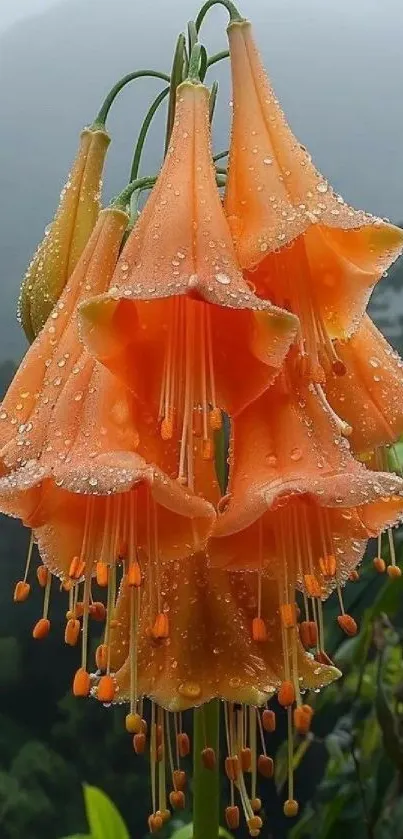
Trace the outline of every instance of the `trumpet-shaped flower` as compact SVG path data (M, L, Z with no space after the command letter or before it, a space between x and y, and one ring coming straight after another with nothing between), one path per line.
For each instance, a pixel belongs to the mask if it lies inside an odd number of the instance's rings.
M314 167L305 148L301 146L292 133L266 76L254 43L250 23L243 21L231 23L228 30L232 65L234 111L225 207L239 260L257 294L291 310L299 316L300 324L298 368L312 380L323 382L324 376L318 353L319 349L328 356L335 372L341 374L344 370L330 339L347 337L356 329L364 313L373 286L401 251L403 244L403 231L351 208L337 195Z
M42 328L75 268L95 226L100 210L99 200L103 167L110 139L104 130L86 127L81 134L79 150L75 162L60 196L60 202L54 220L46 230L44 239L39 246L28 269L22 287L18 307L19 317L29 341L32 342Z
M220 424L220 408L234 415L267 388L277 373L296 331L296 318L260 300L251 292L238 267L216 184L211 154L207 88L185 81L178 89L175 123L167 156L158 181L120 257L110 291L81 307L83 336L92 353L126 383L160 421L163 439L176 439L178 446L177 474L180 480L192 486L197 466L192 437L200 437L203 456L209 459L213 449L212 434Z

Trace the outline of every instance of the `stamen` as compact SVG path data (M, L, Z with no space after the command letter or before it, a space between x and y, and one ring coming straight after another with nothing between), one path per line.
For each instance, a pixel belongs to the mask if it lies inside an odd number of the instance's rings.
M23 580L17 582L15 587L13 596L14 602L24 602L28 598L30 591L31 587L27 580L31 562L34 543L33 533L31 530L30 536L30 540L28 549L26 562Z

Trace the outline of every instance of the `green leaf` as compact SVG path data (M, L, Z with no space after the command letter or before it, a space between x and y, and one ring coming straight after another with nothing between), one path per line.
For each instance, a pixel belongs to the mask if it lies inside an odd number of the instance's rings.
M192 839L193 835L193 824L189 823L181 828L171 836L171 839ZM225 828L221 827L219 829L219 835L220 839L234 839L233 835L228 832Z
M75 834L68 837L64 837L64 839L93 839L93 837L91 835L87 834Z
M91 839L130 839L128 831L122 817L113 803L106 794L96 787L84 785L84 793L86 812L91 834Z

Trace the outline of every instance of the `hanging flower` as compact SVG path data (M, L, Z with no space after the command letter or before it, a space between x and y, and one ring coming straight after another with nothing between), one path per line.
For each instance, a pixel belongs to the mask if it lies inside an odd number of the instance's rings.
M84 129L81 134L78 153L60 197L60 202L54 220L46 230L44 239L39 246L28 269L22 287L18 307L19 318L29 341L32 342L42 328L76 266L96 223L100 209L100 193L102 173L106 154L110 139L105 131L95 127Z
M221 424L220 408L233 415L266 389L277 374L297 327L295 318L256 298L245 283L238 268L216 185L211 155L207 88L187 80L178 89L175 123L165 163L156 185L120 257L109 293L89 302L81 308L84 338L92 353L115 374L121 378L160 421L162 438L175 440L178 447L177 476L192 487L200 458L211 458L213 450L213 433ZM201 441L199 447L194 447L194 436Z
M403 249L403 231L346 205L314 167L309 155L292 134L266 76L254 43L250 24L246 21L232 23L228 29L232 67L234 111L225 207L240 264L258 295L294 312L300 318L299 355L296 359L300 372L312 380L324 383L324 375L318 351L326 355L336 374L341 374L345 371L330 339L347 337L356 329L364 313L373 286Z

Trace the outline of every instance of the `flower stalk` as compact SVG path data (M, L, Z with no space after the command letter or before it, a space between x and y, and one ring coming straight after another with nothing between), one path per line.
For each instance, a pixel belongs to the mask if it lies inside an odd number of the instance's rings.
M193 839L218 839L219 833L219 815L220 787L218 761L219 743L219 726L220 704L218 700L214 700L206 705L194 711L194 757L193 761L194 771L193 827ZM202 753L206 747L214 750L216 761L214 768L206 768L203 762Z
M162 72L151 70L138 70L124 76L115 84L106 97L96 117L92 126L92 130L105 128L106 121L111 107L116 98L123 88L130 82L140 78L157 78L169 83L170 81L170 76Z

